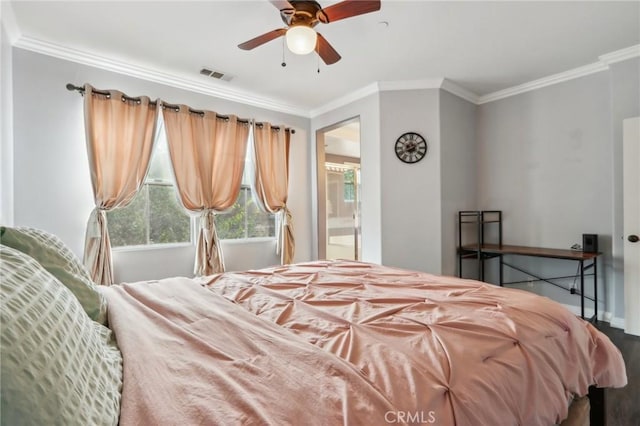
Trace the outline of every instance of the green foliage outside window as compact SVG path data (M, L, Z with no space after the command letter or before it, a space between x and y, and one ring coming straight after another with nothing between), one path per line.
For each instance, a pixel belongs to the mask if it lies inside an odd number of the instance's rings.
M223 213L217 214L215 220L217 232L220 239L235 239L250 238L269 237L275 235L275 219L274 215L263 213L255 203L252 197L251 190L247 187L243 187L240 192L238 199L232 208L228 211Z
M162 244L191 243L191 219L179 202L173 180L169 150L162 129L150 162L149 171L144 185L128 206L107 212L107 222L112 247L138 246ZM242 188L234 206L229 211L215 215L216 230L220 239L243 239L275 236L275 217L260 210L253 200L250 188L248 184L251 165L248 149Z
M159 244L189 243L191 239L190 219L176 198L174 187L170 185L149 183L144 185L138 194L128 206L107 212L107 220L112 247L137 246ZM275 216L262 212L252 199L251 190L243 186L237 201L229 211L215 215L215 222L219 239L243 239L250 238L271 237L275 236Z
M343 175L344 183L343 187L344 197L344 201L355 201L355 189L354 172L353 168L348 170L344 171Z
M176 198L174 187L170 185L149 183L144 185L133 201L127 207L116 209L107 213L107 220L112 247L158 244L187 243L191 241L190 219Z

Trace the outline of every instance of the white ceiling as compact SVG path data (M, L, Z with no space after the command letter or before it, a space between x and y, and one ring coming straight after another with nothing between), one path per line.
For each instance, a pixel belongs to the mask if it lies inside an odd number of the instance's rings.
M581 1L559 2L480 2L442 2L383 0L380 11L328 24L319 24L317 28L342 56L342 60L331 66L320 65L316 55L298 56L285 51L286 67L281 66L283 50L281 38L249 51L240 50L236 45L263 33L283 26L278 10L266 0L185 2L151 1L134 2L94 1L11 1L19 40L46 43L197 81L214 88L219 87L311 110L375 82L445 78L478 95L484 95L596 62L601 55L640 44L640 2ZM197 74L203 65L232 75L233 79L227 83ZM320 4L325 7L338 1L320 0Z

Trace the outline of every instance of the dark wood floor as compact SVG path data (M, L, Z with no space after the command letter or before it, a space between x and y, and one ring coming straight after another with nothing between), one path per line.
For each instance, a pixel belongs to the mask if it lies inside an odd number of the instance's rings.
M608 323L598 322L597 327L610 338L613 343L619 348L625 361L628 379L628 385L620 389L606 389L606 403L607 426L640 426L640 338L626 334L622 330L610 327Z

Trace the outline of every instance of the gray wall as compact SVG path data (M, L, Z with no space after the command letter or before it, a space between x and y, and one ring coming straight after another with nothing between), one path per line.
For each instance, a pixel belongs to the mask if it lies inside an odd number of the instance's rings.
M476 210L478 205L476 184L477 168L476 120L477 106L446 91L440 90L441 175L442 267L442 275L457 275L456 253L458 229L457 224L457 212L461 210ZM463 234L469 230L463 229Z
M504 213L504 243L568 249L574 243L582 244L582 233L598 233L600 249L604 253L599 264L600 295L605 288L604 300L600 297L601 305L615 317L623 317L624 308L620 293L622 284L619 263L612 260L613 240L620 237L614 230L614 218L621 217L621 202L618 198L621 181L620 167L621 119L636 114L640 98L637 60L632 64L614 64L611 69L482 105L478 109L478 182L479 206L483 209L501 209ZM509 260L523 267L543 272L545 276L573 274L576 269L575 263L549 260L538 260L520 257ZM533 290L565 303L578 305L578 298L547 284L536 284ZM507 279L520 279L522 275L510 273ZM566 280L560 284L571 285L573 280ZM593 290L589 288L586 293L591 295Z
M0 157L0 224L12 225L14 220L13 213L13 102L12 79L12 51L7 33L3 22L2 21L0 37L0 95L1 101L0 128L1 130Z
M380 128L382 211L382 264L439 274L442 268L441 190L440 101L440 89L424 89L419 90L385 91L380 93ZM405 164L396 157L394 149L395 141L404 133L411 131L419 133L428 140L428 153L422 161L414 164Z
M86 223L93 206L93 201L84 140L83 103L79 95L65 90L66 83L83 84L87 81L98 88L115 88L133 96L144 95L174 103L183 103L198 109L204 109L287 125L297 130L292 137L290 161L290 176L291 182L289 203L294 219L296 247L296 262L311 259L311 218L309 132L310 121L306 118L275 112L159 84L19 49L13 48L13 80L16 96L14 100L14 158L15 224L39 227L56 234L81 257ZM143 251L116 251L114 255L115 281L131 281L192 274L194 247L166 249L153 248ZM258 243L222 242L228 270L235 270L262 267L278 263L272 240Z
M313 182L312 186L313 241L313 255L316 259L318 254L317 229L317 189L315 177L317 176L316 151L316 132L322 129L355 117L359 117L360 123L361 192L361 222L362 244L362 260L377 263L382 262L382 248L381 207L382 199L380 173L380 113L379 98L377 94L368 96L326 113L316 116L311 120L312 134L312 170Z
M457 210L475 208L476 151L475 144L475 106L447 92L436 89L383 91L312 119L314 131L358 115L361 121L362 177L363 259L388 265L436 273L455 274L456 214ZM425 159L415 164L406 164L397 159L394 150L395 142L400 135L412 130L423 135L428 140L428 152Z

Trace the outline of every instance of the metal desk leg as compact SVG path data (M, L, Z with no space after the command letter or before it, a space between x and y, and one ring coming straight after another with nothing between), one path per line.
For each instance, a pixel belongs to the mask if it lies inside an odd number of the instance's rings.
M503 281L504 283L503 276L503 267L504 265L503 260L503 256L501 253L499 256L499 263L500 261L499 268L499 282L500 286L503 286Z
M585 296L584 289L584 260L579 260L580 268L580 288L581 310L581 316L584 320L585 317L584 308L584 294Z
M593 272L594 294L594 322L596 322L597 324L598 318L598 308L597 303L598 305L597 284L597 256L593 258Z

